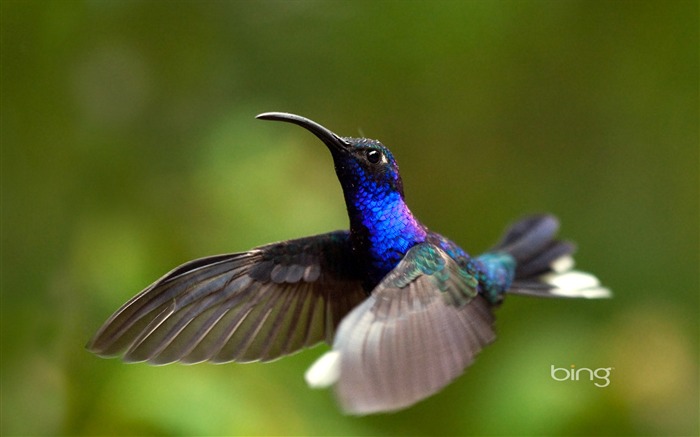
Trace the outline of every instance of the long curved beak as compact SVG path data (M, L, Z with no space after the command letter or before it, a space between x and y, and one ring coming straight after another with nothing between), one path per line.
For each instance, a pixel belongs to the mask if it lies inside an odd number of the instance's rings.
M280 112L268 112L257 115L256 119L288 122L294 124L301 126L312 133L317 137L333 152L340 152L345 151L350 145L348 142L323 126L307 118L295 114Z

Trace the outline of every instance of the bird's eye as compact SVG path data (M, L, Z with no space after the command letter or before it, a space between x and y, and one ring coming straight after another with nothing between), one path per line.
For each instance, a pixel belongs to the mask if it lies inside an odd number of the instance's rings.
M375 164L379 162L381 158L381 152L378 151L373 149L371 149L366 152L366 157L369 162Z

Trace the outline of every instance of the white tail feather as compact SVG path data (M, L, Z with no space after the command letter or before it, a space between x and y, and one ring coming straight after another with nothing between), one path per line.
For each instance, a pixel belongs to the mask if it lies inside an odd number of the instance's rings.
M555 269L555 272L542 276L541 280L554 287L549 293L556 296L566 297L597 298L608 298L612 295L609 289L600 286L600 282L594 275L584 272L573 270L563 271ZM562 268L563 263L557 266ZM558 260L552 264L557 264Z
M569 271L573 268L575 263L573 257L569 255L566 255L556 259L550 264L552 271L559 273Z
M339 360L340 356L340 351L329 351L316 360L312 366L305 372L305 379L308 385L312 388L325 388L335 383L338 379L340 375L340 364Z
M579 290L563 289L557 288L550 291L551 295L565 297L584 298L593 299L608 298L612 297L612 293L609 289L602 287L598 287L594 288L591 288Z

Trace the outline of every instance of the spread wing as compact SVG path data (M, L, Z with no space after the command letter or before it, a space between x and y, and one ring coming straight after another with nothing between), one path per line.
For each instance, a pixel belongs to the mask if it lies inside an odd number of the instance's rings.
M325 340L330 343L340 320L366 297L360 282L356 277L347 230L262 246L247 252L208 257L189 262L173 270L126 303L108 319L88 345L88 349L101 356L123 355L125 362L147 361L153 364L163 364L179 361L184 363L271 360Z
M395 410L406 407L438 391L463 372L473 361L477 353L495 338L491 306L477 291L477 281L437 246L424 243L412 248L398 266L376 287L371 296L349 314L340 324L330 356L336 381L335 392L344 410L352 414L363 414Z

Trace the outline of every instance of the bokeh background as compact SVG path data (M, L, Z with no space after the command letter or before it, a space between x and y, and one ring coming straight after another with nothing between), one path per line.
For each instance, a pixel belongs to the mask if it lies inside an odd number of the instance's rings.
M2 435L698 435L699 268L698 1L230 1L2 1ZM253 116L264 111L290 111L315 119L342 135L378 138L391 147L401 166L408 202L423 222L477 253L489 247L508 223L527 212L550 211L561 217L563 236L579 242L578 267L595 272L616 294L610 301L556 301L511 297L497 313L499 338L462 377L437 395L401 413L357 418L340 414L329 391L309 391L301 374L327 347L323 346L272 363L151 367L94 357L83 346L105 319L125 301L173 266L197 257L243 250L264 243L345 228L348 220L327 149L308 133L294 126L256 121ZM613 367L610 386L598 389L589 381L555 382L549 366Z

